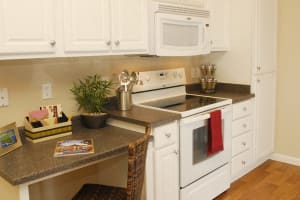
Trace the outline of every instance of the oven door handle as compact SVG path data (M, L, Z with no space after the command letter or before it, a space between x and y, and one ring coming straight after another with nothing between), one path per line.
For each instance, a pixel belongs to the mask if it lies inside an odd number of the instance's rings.
M210 113L204 113L200 114L192 116L182 119L181 118L180 125L184 125L193 123L202 121L210 119ZM232 108L232 106L226 106L220 109L219 110L223 111L222 112L222 120L224 115L224 114L228 112L231 112ZM215 111L213 110L209 112ZM218 110L219 109L215 109L216 110Z
M182 119L180 123L182 125L184 125L193 123L202 121L206 120L210 118L210 114L201 114L203 115L198 115Z

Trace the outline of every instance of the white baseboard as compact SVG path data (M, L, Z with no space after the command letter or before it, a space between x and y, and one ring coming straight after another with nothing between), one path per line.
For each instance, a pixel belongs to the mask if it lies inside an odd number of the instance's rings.
M298 158L282 154L276 153L274 153L271 155L271 159L277 161L283 162L294 165L300 166L300 158Z

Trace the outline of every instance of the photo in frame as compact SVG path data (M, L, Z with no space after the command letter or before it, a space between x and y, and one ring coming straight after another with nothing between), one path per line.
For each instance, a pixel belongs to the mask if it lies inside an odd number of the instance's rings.
M19 132L16 126L16 122L12 123L0 128L0 156L1 156L16 149L17 148L22 146L22 143Z

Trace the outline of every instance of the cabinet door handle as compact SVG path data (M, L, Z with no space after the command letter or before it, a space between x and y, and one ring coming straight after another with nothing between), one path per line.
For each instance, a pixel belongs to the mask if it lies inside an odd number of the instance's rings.
M247 107L243 107L243 111L247 112L245 111L247 111Z
M169 138L171 137L171 133L165 133L165 135L168 139Z
M120 41L118 40L116 40L115 43L116 46L119 46L120 45Z
M260 83L260 79L257 79L257 83Z
M111 45L111 41L110 40L106 42L106 45L109 46Z
M243 160L242 163L244 166L246 163L246 161Z
M174 150L174 154L177 155L178 155L178 150Z
M190 17L185 18L188 20L189 20L193 19Z
M257 70L260 71L261 69L261 67L259 66L257 66Z
M246 146L247 143L246 142L242 142L242 145L245 146Z
M247 128L247 124L243 124L243 128Z
M54 40L52 40L48 43L52 46L55 46L56 45L56 41Z

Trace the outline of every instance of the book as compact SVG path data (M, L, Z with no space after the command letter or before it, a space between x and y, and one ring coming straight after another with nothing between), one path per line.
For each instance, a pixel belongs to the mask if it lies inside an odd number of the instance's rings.
M69 156L74 155L78 155L89 154L94 153L94 147L93 140L91 139L84 139L82 140L66 140L58 141L56 144L55 150L54 153L54 157Z

